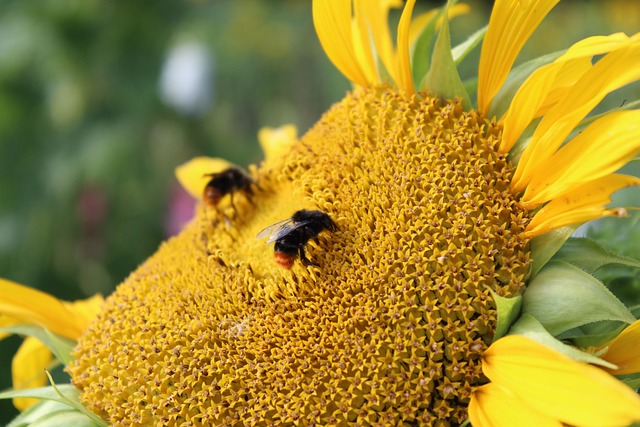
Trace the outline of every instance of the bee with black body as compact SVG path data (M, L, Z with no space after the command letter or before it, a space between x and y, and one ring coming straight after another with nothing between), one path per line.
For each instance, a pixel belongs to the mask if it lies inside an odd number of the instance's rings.
M238 191L244 192L250 202L250 198L253 194L252 186L256 182L244 171L237 167L230 167L221 172L204 175L211 177L204 190L203 195L204 203L211 208L216 208L222 198L229 193L231 205L236 213L237 211L233 201L233 194Z
M286 269L290 269L298 257L305 266L316 265L307 258L305 254L305 249L307 242L311 239L316 239L319 234L324 230L332 232L337 230L337 226L327 213L317 210L299 210L294 213L291 218L281 221L266 228L256 235L260 239L269 237L267 244L275 242L274 249L274 257L277 265Z

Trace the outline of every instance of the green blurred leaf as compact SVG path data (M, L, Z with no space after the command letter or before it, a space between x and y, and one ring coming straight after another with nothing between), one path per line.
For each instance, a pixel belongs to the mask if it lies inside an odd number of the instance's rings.
M552 335L556 336L571 329L593 322L608 320L621 321L629 324L634 322L635 318L628 310L600 281L576 267L566 263L553 261L547 264L528 285L523 297L523 313L531 315L539 321Z
M68 410L71 408L66 404L47 400L43 400L30 407L15 418L6 427L25 427L36 421L46 415L55 412L63 410Z
M27 424L14 424L18 426L41 427L58 427L62 426L85 427L95 427L101 425L95 422L85 415L73 409L68 409L66 410L60 410L49 413Z
M13 390L0 392L0 399L12 399L18 397L33 398L53 401L65 404L65 405L70 406L69 401L70 398L79 399L79 392L76 387L70 384L64 384L57 387L58 391L52 386L20 390Z
M616 368L616 366L600 358L593 354L584 352L576 348L563 343L548 332L537 319L527 314L523 314L509 331L509 335L523 335L539 343L555 350L577 361L585 362L609 368Z
M553 261L562 261L574 265L588 273L592 274L601 267L612 264L640 268L640 261L619 255L590 239L586 238L569 238L560 249L553 257Z

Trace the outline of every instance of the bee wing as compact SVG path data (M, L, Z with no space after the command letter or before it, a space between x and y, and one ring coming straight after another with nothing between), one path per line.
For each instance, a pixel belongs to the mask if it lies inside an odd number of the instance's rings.
M283 237L292 231L309 223L311 221L304 221L296 222L289 218L284 220L267 227L258 233L256 237L259 239L263 239L269 236L269 240L265 244L270 244Z

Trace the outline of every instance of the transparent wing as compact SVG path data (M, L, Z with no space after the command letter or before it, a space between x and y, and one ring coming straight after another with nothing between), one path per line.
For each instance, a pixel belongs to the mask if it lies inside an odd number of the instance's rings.
M264 229L258 233L256 237L259 239L263 239L269 236L269 240L265 244L270 244L283 237L294 230L306 225L312 221L304 221L296 222L289 218L282 221L276 223Z

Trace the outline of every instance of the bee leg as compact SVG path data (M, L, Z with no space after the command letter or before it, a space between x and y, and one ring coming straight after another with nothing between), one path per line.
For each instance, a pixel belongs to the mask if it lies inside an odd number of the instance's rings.
M233 201L233 192L231 192L230 195L230 203L233 209L234 213L234 220L237 216L238 212L236 207Z
M318 264L313 262L306 257L303 247L300 247L299 254L300 259L303 265L307 267L310 266L318 266Z

